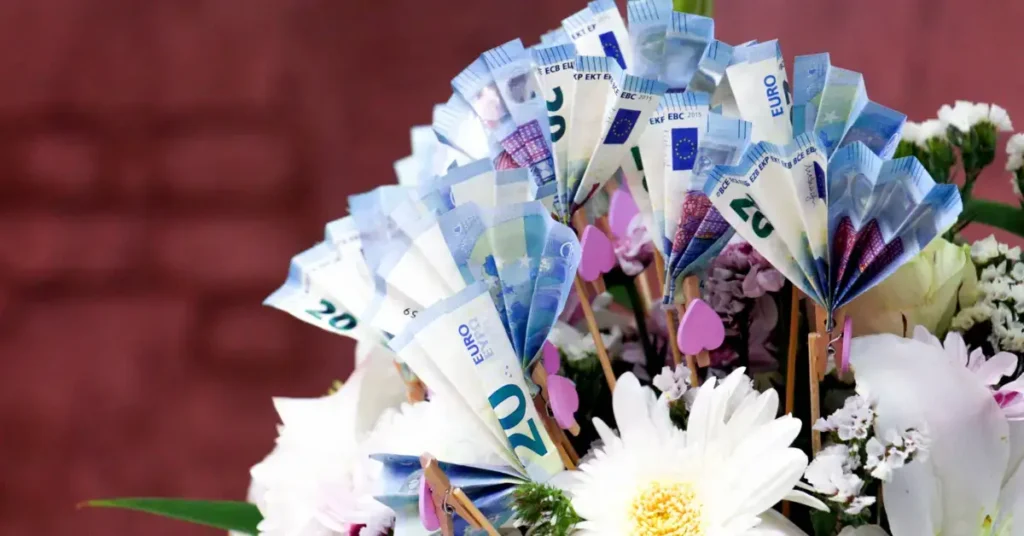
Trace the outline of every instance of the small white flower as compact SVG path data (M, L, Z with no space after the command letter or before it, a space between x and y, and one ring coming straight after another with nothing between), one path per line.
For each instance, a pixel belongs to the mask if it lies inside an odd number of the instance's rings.
M991 235L981 240L974 242L971 246L971 256L973 261L977 264L984 264L999 255L999 244L994 235Z
M966 133L974 126L982 122L988 122L992 124L1000 131L1007 132L1012 130L1012 124L1005 109L997 105L991 105L984 103L975 103L957 100L953 106L943 105L938 112L939 120L946 126L952 126L961 132Z
M1009 171L1014 172L1024 166L1024 133L1017 133L1010 137L1007 142L1006 149L1008 160L1006 168Z
M682 398L690 388L689 381L689 368L681 366L673 368L665 366L659 374L654 377L652 383L670 402Z
M1021 255L1022 251L1020 246L1015 246L1012 248L1008 248L1003 254L1008 260L1016 262L1021 260Z
M876 498L872 496L859 496L852 500L844 511L847 515L859 515L863 510L863 509L872 505L876 502Z
M973 103L966 101L956 101L954 106L944 105L938 110L938 117L944 126L951 126L964 133L968 132L973 124L970 120L976 115L974 112Z
M920 129L919 133L920 145L925 146L924 143L931 139L935 139L936 138L945 141L947 138L947 130L943 122L937 119L930 119L920 124Z
M921 124L909 120L905 121L901 131L901 140L917 145L920 145L923 140L921 136L922 132Z
M1001 132L1012 132L1013 128L1010 118L1006 110L1000 106L992 103L989 110L987 119Z
M1010 273L1011 277L1018 281L1024 281L1024 262L1016 262L1013 268Z

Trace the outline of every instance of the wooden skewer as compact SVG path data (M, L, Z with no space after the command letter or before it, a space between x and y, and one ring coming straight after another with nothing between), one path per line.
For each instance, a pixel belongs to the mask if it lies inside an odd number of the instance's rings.
M675 365L678 366L683 362L683 358L677 344L676 334L677 328L672 309L666 309L665 313L669 342L670 347ZM655 252L654 259L659 288L664 290L665 286L665 273L664 260L658 252Z
M583 285L583 279L577 274L574 279L575 288L590 332L594 341L597 354L599 359L607 382L613 393L616 383L616 378L599 329L590 303Z
M649 275L651 268L649 267L637 275L635 279L641 300L642 307L644 308L644 314L651 310L653 299L653 295L650 283Z
M795 401L795 389L796 377L795 372L797 352L797 339L799 331L799 306L801 295L798 289L795 285L791 285L791 299L789 321L789 328L787 354L787 368L785 410L786 414L792 414L794 409Z
M407 397L407 401L412 404L426 400L426 386L417 378L407 379L401 365L398 361L394 361L393 364L406 386Z
M809 367L810 423L812 427L821 416L820 401L819 378L817 362L823 359L819 350L822 346L823 337L821 333L813 332L808 334L809 362ZM812 450L812 455L816 455L821 449L821 437L820 432L812 428L811 432Z

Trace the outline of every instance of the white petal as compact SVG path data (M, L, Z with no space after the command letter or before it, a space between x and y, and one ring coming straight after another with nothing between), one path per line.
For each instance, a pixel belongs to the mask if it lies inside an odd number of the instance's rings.
M863 384L877 400L877 430L916 428L925 425L932 440L928 462L913 462L895 473L893 482L886 486L884 497L887 512L904 509L917 520L932 515L923 498L929 497L937 483L941 482L942 529L948 534L969 534L980 512L993 513L1009 455L1007 422L990 391L979 383L969 371L942 358L934 348L922 343L889 335L854 338L851 359L858 385ZM890 501L916 501L921 508L889 508ZM930 472L927 468L934 470L934 479L925 478Z
M693 444L707 446L706 438L710 437L710 432L715 426L709 421L714 410L715 398L714 394L716 379L710 376L699 388L687 421L687 431L688 441Z
M1001 352L984 362L974 371L984 385L992 386L998 384L1001 379L1012 374L1016 370L1018 359L1014 354L1007 352Z
M810 507L822 511L829 511L828 507L824 502L809 494L798 490L793 490L786 495L783 500L784 500Z
M618 378L613 396L613 410L620 437L628 444L635 441L641 443L655 436L655 430L650 418L648 394L653 398L653 393L648 388L641 386L636 377L631 373L627 372Z
M800 478L807 465L807 457L800 449L787 449L781 452L776 451L771 455L766 456L762 459L763 467L750 472L745 480L733 489L733 497L739 507L739 512L757 515L769 509L783 499L793 488L795 484Z
M768 510L761 516L761 523L757 526L743 533L743 536L805 536L807 534L775 510Z
M1004 523L1009 523L1014 528L1008 535L1013 536L1019 536L1024 535L1024 523L1020 522L1024 519L1024 471L1019 468L1011 474L1001 490L999 501L1000 505L999 519L996 527L1002 530Z
M913 339L926 343L939 348L943 348L942 344L937 337L930 332L924 326L916 325L913 330Z
M941 534L943 507L941 503L941 484L936 478L929 463L913 462L894 472L892 480L883 486L883 502L891 530L895 536L911 536L921 534ZM971 519L976 519L976 514Z
M970 367L968 350L965 343L959 333L950 330L943 344L947 354L953 358L956 363L963 367Z

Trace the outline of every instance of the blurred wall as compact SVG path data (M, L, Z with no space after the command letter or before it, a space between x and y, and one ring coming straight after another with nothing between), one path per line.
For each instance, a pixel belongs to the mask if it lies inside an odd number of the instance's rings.
M536 36L584 4L560 0L475 1L235 0L7 0L0 3L0 478L0 534L146 534L150 536L218 533L129 513L74 510L76 502L89 498L130 495L243 498L249 469L272 446L276 420L270 396L317 396L351 367L352 345L259 304L284 279L290 256L321 239L323 222L345 214L346 195L393 181L391 162L409 152L408 126L429 121L432 104L447 99L449 79L481 51L517 36ZM834 64L865 72L871 97L921 121L955 98L1001 103L1024 126L1024 78L1016 52L1024 3L1002 2L987 12L951 0L771 1L719 0L718 34L729 42L779 37L787 56L829 50ZM985 197L1008 197L1009 186L1000 164L978 187Z

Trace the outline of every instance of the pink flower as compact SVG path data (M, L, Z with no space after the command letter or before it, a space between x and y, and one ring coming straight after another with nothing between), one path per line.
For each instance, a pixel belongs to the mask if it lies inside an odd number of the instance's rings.
M651 238L640 214L636 214L630 221L627 227L625 236L616 239L614 247L615 254L624 273L629 276L635 276L644 270L653 260L654 250Z

